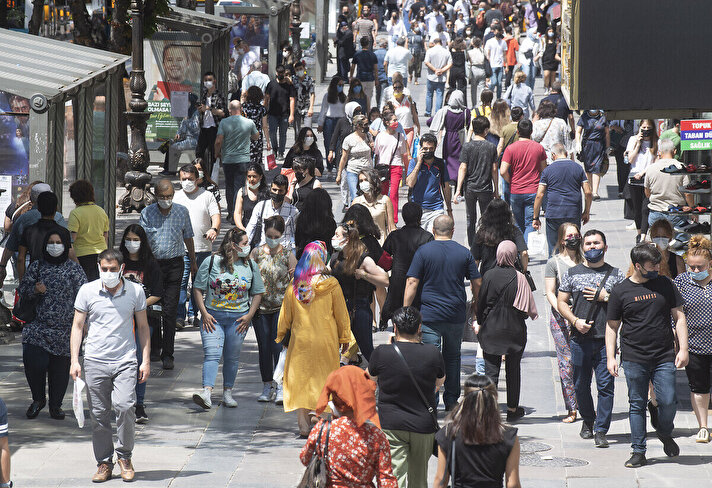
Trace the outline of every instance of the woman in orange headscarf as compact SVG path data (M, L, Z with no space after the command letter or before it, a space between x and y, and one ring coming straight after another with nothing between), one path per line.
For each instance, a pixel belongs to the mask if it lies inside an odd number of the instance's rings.
M307 245L295 269L291 292L285 294L279 318L276 342L281 342L289 331L290 335L284 370L284 412L297 410L299 433L306 438L312 428L308 413L316 409L319 396L330 373L339 368L339 344L344 352L351 338L350 319L341 288L336 278L323 274L326 267L327 249L322 241L314 241Z
M308 465L313 455L323 455L328 437L327 460L327 486L335 488L370 488L374 486L372 481L375 476L378 488L398 488L397 480L393 475L391 463L390 447L385 434L381 431L377 413L375 397L376 383L369 379L366 372L355 366L344 366L329 375L318 402L316 413L321 414L329 404L336 419L329 421L322 419L312 430L306 443L300 454L300 459L304 465ZM327 428L321 429L324 422L329 422Z

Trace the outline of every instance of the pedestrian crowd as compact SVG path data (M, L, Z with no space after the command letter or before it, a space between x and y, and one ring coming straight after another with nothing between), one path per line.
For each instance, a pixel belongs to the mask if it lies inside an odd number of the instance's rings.
M581 421L580 436L605 449L613 411L614 377L625 370L632 451L627 467L646 465L646 410L668 457L680 454L672 432L677 407L675 370L685 367L699 430L695 441L707 443L712 355L709 228L693 215L708 212L693 196L710 188L690 179L700 168L682 166L678 119L661 135L655 120L608 120L602 110L586 110L575 119L556 77L561 59L559 23L551 8L555 2L385 0L377 4L343 5L337 16L336 71L316 112L315 83L285 45L273 78L238 38L228 96L224 98L212 72L205 72L201 97L191 101L192 136L197 142L197 159L178 168L179 190L167 178L155 182L155 201L110 246L108 217L95 202L94 189L86 179L73 182L69 193L76 206L66 221L58 210L58 197L45 182L32 182L6 211L7 238L0 263L1 280L10 261L19 280L14 315L22 323L23 365L32 400L25 416L34 420L47 404L52 419L65 419L62 403L70 378L86 382L98 483L113 476L114 453L124 481L135 479L132 457L136 423L146 423L151 367L170 371L183 359L175 353L176 332L189 325L199 328L203 350L202 379L191 398L201 410L239 407L233 395L242 347L250 326L255 329L262 386L254 398L296 412L298 435L307 440L299 459L309 467L324 461L329 486L348 486L427 487L429 457L438 457L433 486L497 486L518 487L520 447L515 423L528 413L520 403L528 322L544 314L535 304L529 252L547 256L543 289L566 411L562 423ZM625 216L638 233L627 271L606 263L607 235L593 228L586 230L610 156L617 160L618 197L625 199ZM0 486L10 486L6 407L0 400ZM479 342L475 372L461 384L463 339ZM454 240L453 206L463 203L466 211L466 243ZM332 198L319 181L332 177L339 187L343 219L334 219ZM426 71L424 111L407 86L419 85L423 65ZM503 361L507 408L500 413L497 390ZM532 90L536 76L542 76L547 94L537 104ZM393 329L389 343L374 347L373 332ZM218 164L224 172L224 203L214 176ZM222 396L213 395L222 361ZM288 127L294 127L295 145L286 148ZM443 424L436 414L441 401L447 414ZM275 153L275 162L265 161L264 151ZM590 392L595 374L597 400Z

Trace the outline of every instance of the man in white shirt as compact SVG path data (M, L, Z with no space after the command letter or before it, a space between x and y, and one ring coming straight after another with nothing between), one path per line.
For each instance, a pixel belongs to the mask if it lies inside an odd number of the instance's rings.
M256 48L256 50L252 50L247 42L243 40L240 45L240 49L242 50L242 55L240 69L240 77L243 78L250 72L251 66L254 62L259 60L259 54L255 51L259 51L259 47Z
M496 90L496 99L501 98L502 86L502 79L504 71L504 59L507 47L501 27L494 29L495 35L485 43L484 51L492 69L491 83L489 88L494 91Z
M432 38L437 37L436 27L439 23L445 30L445 22L444 18L439 11L435 10L425 15L425 21L427 26L428 32L428 36Z
M252 63L249 73L242 79L241 94L241 101L245 104L248 89L252 86L256 86L260 88L264 94L266 87L270 81L270 77L262 72L262 64L259 60Z
M425 117L430 117L432 106L433 92L437 93L435 107L435 111L439 110L442 106L445 84L448 70L452 67L452 57L449 51L442 46L442 42L438 36L433 41L433 46L426 51L424 63L428 70L427 78L426 97Z
M285 229L282 239L282 243L285 247L294 248L294 242L295 224L299 211L292 205L284 201L286 195L288 190L288 181L285 175L278 174L274 179L271 184L269 196L270 200L263 200L257 203L246 228L246 231L251 247L254 247L265 244L264 220L275 215L281 215L285 222Z
M463 19L462 19L465 24L469 24L470 6L470 0L457 0L454 5L454 9L459 15L460 13L463 15Z
M399 19L398 12L394 11L391 14L391 18L386 24L386 30L388 34L388 48L391 49L395 47L398 39L402 38L407 36L407 32L403 21Z
M395 47L389 49L384 59L384 68L387 73L389 86L393 84L392 77L395 72L400 72L403 76L405 86L407 83L408 64L412 57L412 53L405 46L406 41L405 37L400 37L397 41Z
M204 259L211 255L213 244L219 233L221 224L220 208L213 193L197 186L198 174L197 168L192 164L187 164L180 168L179 174L182 190L177 191L174 196L173 201L187 208L194 234L194 248L196 263L199 268ZM185 323L186 313L186 304L188 300L187 287L190 274L190 260L187 254L184 259L185 265L182 279L177 318L177 330L182 329ZM187 316L190 323L196 308L191 293Z

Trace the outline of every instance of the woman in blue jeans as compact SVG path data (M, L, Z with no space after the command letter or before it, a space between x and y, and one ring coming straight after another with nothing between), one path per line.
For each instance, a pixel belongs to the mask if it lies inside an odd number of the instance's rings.
M254 249L251 254L251 259L257 263L265 287L265 291L260 302L259 311L254 320L254 327L258 345L260 370L263 383L263 391L257 400L261 402L268 402L274 399L278 405L282 400L282 386L281 381L276 387L276 393L273 383L273 372L278 360L282 346L275 342L280 311L286 290L289 284L297 263L294 253L282 245L282 238L285 228L285 221L279 214L264 220L265 244Z
M351 329L360 350L368 361L373 350L372 329L373 314L371 308L373 293L376 288L386 288L389 283L389 278L385 271L377 265L375 261L378 257L370 257L365 244L360 240L358 228L353 220L338 226L332 241L335 254L331 262L332 274L338 280L345 298L351 321Z
M142 285L145 292L147 307L147 316L151 335L160 325L162 309L158 303L162 300L163 290L163 281L159 265L152 253L145 230L139 224L131 224L125 230L119 248L124 258L124 268L123 277L128 280ZM149 420L144 405L147 382L136 382L136 423L145 423ZM138 333L136 337L136 350L138 366L142 364L143 355Z
M258 266L249 258L250 249L246 232L237 228L233 228L227 232L217 252L203 262L199 269L194 281L193 292L202 317L201 337L204 351L203 372L203 391L193 395L194 402L206 410L212 407L211 394L214 386L220 359L223 358L223 402L225 406L234 408L238 405L232 396L232 389L236 378L241 347L250 324L258 308L265 289Z

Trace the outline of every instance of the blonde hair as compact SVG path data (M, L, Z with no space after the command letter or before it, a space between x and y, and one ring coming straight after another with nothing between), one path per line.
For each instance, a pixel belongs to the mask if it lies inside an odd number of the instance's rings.
M712 261L712 241L700 234L691 237L688 245L688 249L686 253L686 257L693 256L702 256L707 259Z
M519 84L525 82L527 78L527 75L522 71L517 71L514 75L514 82L515 84Z

